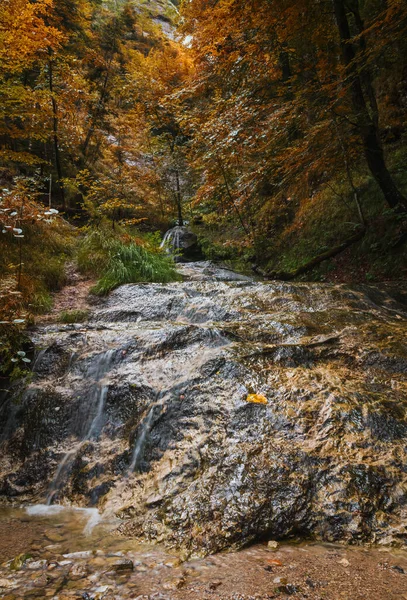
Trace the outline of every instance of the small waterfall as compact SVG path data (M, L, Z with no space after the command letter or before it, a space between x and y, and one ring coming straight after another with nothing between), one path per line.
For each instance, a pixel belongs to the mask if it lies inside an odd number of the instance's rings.
M49 488L46 500L48 506L52 504L57 493L63 486L75 458L84 443L92 439L97 439L100 433L101 425L108 389L108 387L102 383L103 378L109 370L114 358L115 350L110 349L100 356L95 368L93 364L88 370L85 377L91 377L94 381L93 388L88 397L88 401L85 403L84 410L88 409L88 413L91 417L91 421L80 441L65 454L59 465ZM86 414L79 414L79 419L85 419L85 424L90 421Z
M132 472L139 467L140 461L144 448L147 437L150 430L153 419L155 404L150 409L145 419L141 425L141 431L137 438L134 448L133 452L132 461L129 468L129 471Z
M167 253L174 254L175 261L185 255L188 256L192 253L195 257L198 248L197 241L197 236L189 229L185 225L181 226L177 225L165 233L163 240L160 246L161 248L165 248Z
M128 472L131 473L139 469L141 463L148 438L154 424L155 418L162 414L166 408L166 401L170 400L172 394L183 396L186 388L192 379L194 370L198 367L196 361L190 361L188 367L183 366L182 370L178 373L177 382L171 391L162 391L157 394L157 399L151 406L139 427L139 431L135 441L132 457ZM214 348L220 348L228 346L230 342L219 329L215 328L212 330L208 329L208 347L202 347L199 357L198 365L203 363L212 357Z
M179 227L181 226L176 226L166 232L162 241L159 248L167 248L167 253L178 252L181 248L181 243L180 239L181 239L180 235L184 228Z
M158 399L150 408L145 418L141 424L141 430L138 436L137 436L135 445L133 450L132 459L129 469L130 474L131 473L138 469L143 455L147 439L152 427L153 423L154 414L156 411L157 407L163 408L164 397Z
M168 230L165 234L162 241L160 245L160 248L163 248L168 246L171 240L172 234L172 230Z

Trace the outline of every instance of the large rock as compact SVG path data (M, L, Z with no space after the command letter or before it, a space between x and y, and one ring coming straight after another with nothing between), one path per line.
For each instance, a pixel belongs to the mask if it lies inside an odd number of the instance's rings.
M350 287L339 285L215 281L229 276L213 266L188 265L191 281L171 284L126 285L116 290L94 310L89 324L79 326L49 326L37 329L32 336L41 350L36 363L36 376L24 395L19 394L3 408L3 438L0 467L0 488L3 495L24 501L44 498L51 488L53 501L68 500L81 505L97 504L106 514L117 513L123 520L121 532L184 546L188 552L210 552L243 545L258 538L276 539L293 535L312 535L328 541L406 543L407 506L407 360L406 343L407 323L405 307L385 291L370 286ZM204 280L192 280L194 267Z
M163 239L162 246L172 253L176 254L178 259L186 258L187 259L195 259L200 257L200 250L197 237L187 226L177 226L167 231Z

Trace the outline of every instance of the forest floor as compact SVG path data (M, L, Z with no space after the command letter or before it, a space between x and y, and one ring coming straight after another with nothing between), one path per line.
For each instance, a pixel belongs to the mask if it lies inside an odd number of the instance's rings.
M90 290L95 284L97 280L89 278L89 276L79 273L74 263L67 263L66 268L66 284L60 291L53 293L53 304L51 310L45 314L36 317L36 322L44 324L62 320L60 315L68 314L72 311L82 311L85 315L90 306Z

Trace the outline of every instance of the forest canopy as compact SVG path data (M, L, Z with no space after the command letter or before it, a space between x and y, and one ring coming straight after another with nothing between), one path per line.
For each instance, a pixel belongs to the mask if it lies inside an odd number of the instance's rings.
M402 0L187 0L179 4L164 0L102 1L98 0L2 0L0 11L0 181L2 305L27 315L49 307L49 293L63 285L65 262L74 260L84 236L106 227L125 245L135 243L158 255L158 236L177 221L187 220L199 236L202 252L208 258L234 261L272 277L294 278L375 280L405 277L407 189L406 161L407 71L407 4Z

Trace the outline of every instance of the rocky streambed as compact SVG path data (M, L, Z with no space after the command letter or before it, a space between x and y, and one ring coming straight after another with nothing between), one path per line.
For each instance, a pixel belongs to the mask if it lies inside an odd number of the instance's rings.
M24 509L0 509L0 597L6 600L34 599L73 600L265 600L292 597L310 600L401 600L407 597L407 553L387 548L369 550L356 547L346 547L333 544L304 543L258 544L237 552L223 553L199 559L183 561L177 553L166 551L162 546L142 544L133 539L124 539L114 534L115 519L97 523L92 510L64 509L56 505L49 507L38 505Z
M295 283L260 283L204 262L180 266L185 282L123 286L94 306L87 324L39 326L31 333L37 349L32 383L6 399L1 408L0 492L5 503L46 503L98 508L103 517L119 519L116 526L123 536L162 543L182 550L182 558L236 548L261 540L311 537L328 542L371 543L404 547L407 539L407 471L406 467L407 407L406 292L401 288Z

